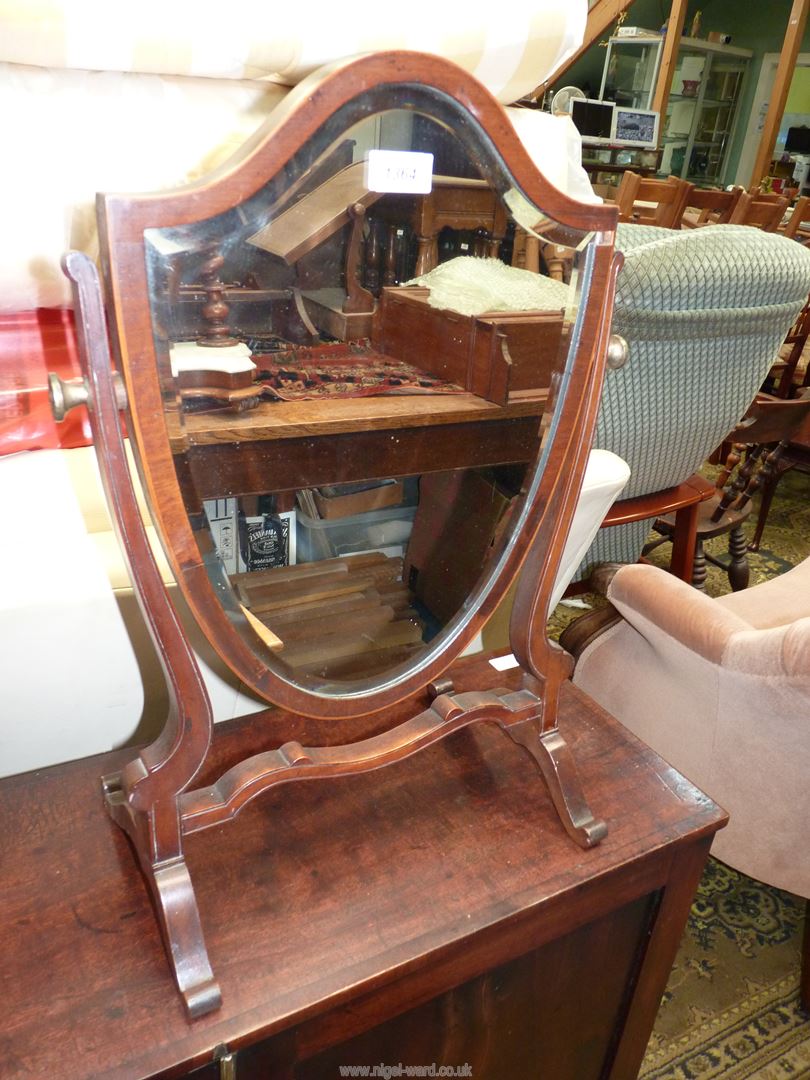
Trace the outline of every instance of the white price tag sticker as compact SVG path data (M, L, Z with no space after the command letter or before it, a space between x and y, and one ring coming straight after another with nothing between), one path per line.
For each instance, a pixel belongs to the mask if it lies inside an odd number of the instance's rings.
M489 664L499 671L505 671L519 666L519 662L513 654L508 654L502 656L491 658Z
M427 194L432 190L433 154L420 152L372 149L368 151L366 166L366 187L371 191L386 193L404 193Z

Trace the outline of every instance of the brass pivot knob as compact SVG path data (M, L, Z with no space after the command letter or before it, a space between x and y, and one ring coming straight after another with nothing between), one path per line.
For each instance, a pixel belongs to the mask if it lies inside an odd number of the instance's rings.
M74 408L83 405L92 408L88 384L86 379L81 377L65 380L52 372L48 374L48 383L49 397L53 416L57 422L63 421L68 413ZM123 380L117 371L112 375L117 407L122 410L126 408L127 402L126 389Z
M629 347L627 341L621 336L617 334L612 334L609 339L607 351L607 366L612 370L617 370L623 367L627 361L629 353Z
M433 700L442 695L454 693L455 689L452 680L447 677L440 677L428 684L427 689L428 697Z
M78 406L89 404L89 389L85 378L77 378L64 380L51 371L48 375L49 398L53 415L57 422L63 421L69 411Z

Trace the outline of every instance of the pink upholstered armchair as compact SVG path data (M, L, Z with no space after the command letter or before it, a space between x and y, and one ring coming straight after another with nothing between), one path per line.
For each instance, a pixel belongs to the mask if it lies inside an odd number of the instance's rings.
M639 564L624 566L614 576L606 594L619 616L606 630L577 644L573 627L563 637L563 645L579 653L573 681L730 813L730 824L715 837L712 854L747 875L810 899L810 626L810 558L781 577L714 600L657 567ZM805 925L801 1003L810 1009L810 933Z

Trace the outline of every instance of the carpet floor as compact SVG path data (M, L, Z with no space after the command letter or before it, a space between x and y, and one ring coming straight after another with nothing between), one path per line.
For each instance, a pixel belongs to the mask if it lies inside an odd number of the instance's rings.
M804 900L746 877L709 857L660 1009L639 1078L648 1080L810 1080L810 1019L798 1005L800 954L805 906ZM752 585L786 571L810 555L810 477L792 471L778 485L759 553L749 553ZM715 596L730 591L724 572L710 565L706 592ZM552 616L552 634L582 613L579 609L559 606ZM719 559L727 548L727 538L721 537L706 546ZM669 553L664 547L654 552L650 560L664 565ZM756 511L746 525L750 536ZM599 603L598 598L584 596L585 603Z
M798 991L804 900L755 881L710 858L699 888L659 1012L640 1075L645 1080L796 1080L810 1076L810 1020L799 1008Z

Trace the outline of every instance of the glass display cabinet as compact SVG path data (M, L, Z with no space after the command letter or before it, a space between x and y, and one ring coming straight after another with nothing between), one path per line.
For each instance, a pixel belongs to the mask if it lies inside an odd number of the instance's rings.
M725 172L728 154L738 117L738 109L745 77L752 52L696 39L684 38L678 56L666 112L661 125L662 156L660 170L663 175L673 174L701 186L722 186L726 183Z
M73 283L85 377L77 386L53 384L62 405L88 400L102 475L123 550L167 677L172 707L160 737L102 783L109 812L130 838L152 893L173 973L190 1015L201 1016L221 1003L184 854L196 831L230 822L249 801L278 783L359 773L396 762L472 722L493 722L523 749L548 786L565 830L585 849L599 842L607 828L591 811L556 720L558 692L571 660L545 633L549 599L590 450L606 360L613 290L620 257L614 254L615 207L577 204L540 176L503 110L472 77L446 61L413 53L385 53L335 64L297 86L237 157L210 177L175 192L98 198L104 298L92 262L72 252L63 263ZM121 437L123 409L150 508L182 595L208 640L247 687L285 714L305 715L323 726L322 746L287 743L229 765L215 783L194 788L212 738L211 710L193 653L160 578L135 501ZM517 580L509 643L524 673L522 690L457 694L442 674L474 638ZM517 236L528 246L546 241L572 250L572 269L567 284L510 265ZM390 709L420 693L423 707L394 727ZM371 717L372 735L352 742L350 720Z
M599 95L600 100L614 101L617 105L637 109L650 109L660 66L663 41L663 36L652 31L647 34L611 37L608 42Z

